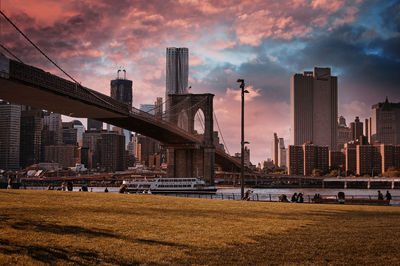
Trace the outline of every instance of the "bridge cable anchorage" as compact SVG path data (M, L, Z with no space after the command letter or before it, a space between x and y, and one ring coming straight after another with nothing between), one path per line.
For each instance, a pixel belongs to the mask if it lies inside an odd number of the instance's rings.
M228 147L225 142L222 132L222 130L220 128L217 117L215 113L216 112L213 112L214 116L214 118L215 118L219 133L221 134L221 136L224 146L225 147L228 154L229 156L230 154Z
M22 60L21 60L6 47L1 43L0 42L0 47L4 49L2 50L4 50L18 61L23 64Z
M29 39L13 22L0 10L0 14L19 32L29 43L33 46L47 59L55 66L61 71L68 77L76 83L80 84L79 83L78 81L77 81L70 75L60 67L43 52L40 48Z

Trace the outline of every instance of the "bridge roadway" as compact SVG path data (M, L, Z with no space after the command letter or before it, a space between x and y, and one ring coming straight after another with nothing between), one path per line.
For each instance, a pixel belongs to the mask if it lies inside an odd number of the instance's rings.
M58 113L69 116L81 118L90 118L117 126L152 138L170 146L183 146L197 148L202 145L202 140L198 137L189 133L173 124L140 110L117 101L110 97L37 68L7 58L0 53L0 99L15 103L34 107ZM221 149L216 147L215 158L215 163L228 170L238 170L240 167L240 161L227 154Z

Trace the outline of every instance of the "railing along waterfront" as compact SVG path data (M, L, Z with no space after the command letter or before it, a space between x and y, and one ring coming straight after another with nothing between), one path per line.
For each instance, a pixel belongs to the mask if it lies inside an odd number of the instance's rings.
M221 193L197 194L175 193L177 194L171 193L173 194L156 194L159 195L190 198L216 199L223 200L241 200L241 193ZM279 197L283 194L261 193L252 193L250 196L248 201L271 202L280 202ZM346 195L344 199L351 200L378 200L378 195ZM304 194L302 203L313 203L314 195ZM400 196L392 196L391 204L395 205L400 205ZM331 199L338 200L338 195L323 195L323 199ZM292 203L291 200L291 195L287 195L288 203ZM294 203L298 203L297 201Z

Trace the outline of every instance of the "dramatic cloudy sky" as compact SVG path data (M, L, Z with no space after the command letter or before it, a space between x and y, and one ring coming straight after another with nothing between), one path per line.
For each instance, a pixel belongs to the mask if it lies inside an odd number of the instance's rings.
M314 66L331 67L333 75L337 75L339 80L339 113L345 116L349 122L359 115L362 119L370 115L371 105L388 97L390 101L400 102L400 1L344 0L247 0L243 1L211 0L138 0L132 1L82 0L2 0L2 10L40 46L66 70L88 87L109 95L109 83L116 75L116 70L121 66L127 70L127 78L134 80L134 104L137 108L141 103L153 103L157 96L163 96L165 92L165 47L188 47L190 52L190 74L189 81L193 93L211 92L215 94L215 111L230 152L238 152L240 148L240 101L237 78L245 78L250 94L246 95L246 140L250 141L251 160L254 164L270 156L270 142L275 131L289 143L290 111L289 89L291 75L313 69ZM50 65L2 20L1 40L25 62L58 73L54 68Z

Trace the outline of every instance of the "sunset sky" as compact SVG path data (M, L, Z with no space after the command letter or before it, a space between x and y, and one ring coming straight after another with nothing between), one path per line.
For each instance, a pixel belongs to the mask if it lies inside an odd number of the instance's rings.
M400 102L400 1L324 0L292 0L288 1L262 0L239 1L205 0L154 1L150 0L122 1L90 0L85 1L1 0L1 9L36 43L52 58L83 85L108 95L110 94L110 80L115 78L119 67L126 69L128 78L134 81L133 101L136 108L143 103L154 103L156 97L165 96L165 47L189 47L189 83L192 87L191 93L215 93L214 108L231 154L240 150L240 97L237 79L244 78L250 94L246 94L246 140L250 142L251 160L254 165L270 156L270 147L274 131L288 143L290 132L290 76L311 69L315 66L331 67L333 75L339 76L339 115L344 115L349 124L357 115L363 120L371 114L371 105L388 97L391 102ZM52 66L2 19L0 40L25 62L57 74L61 74Z

